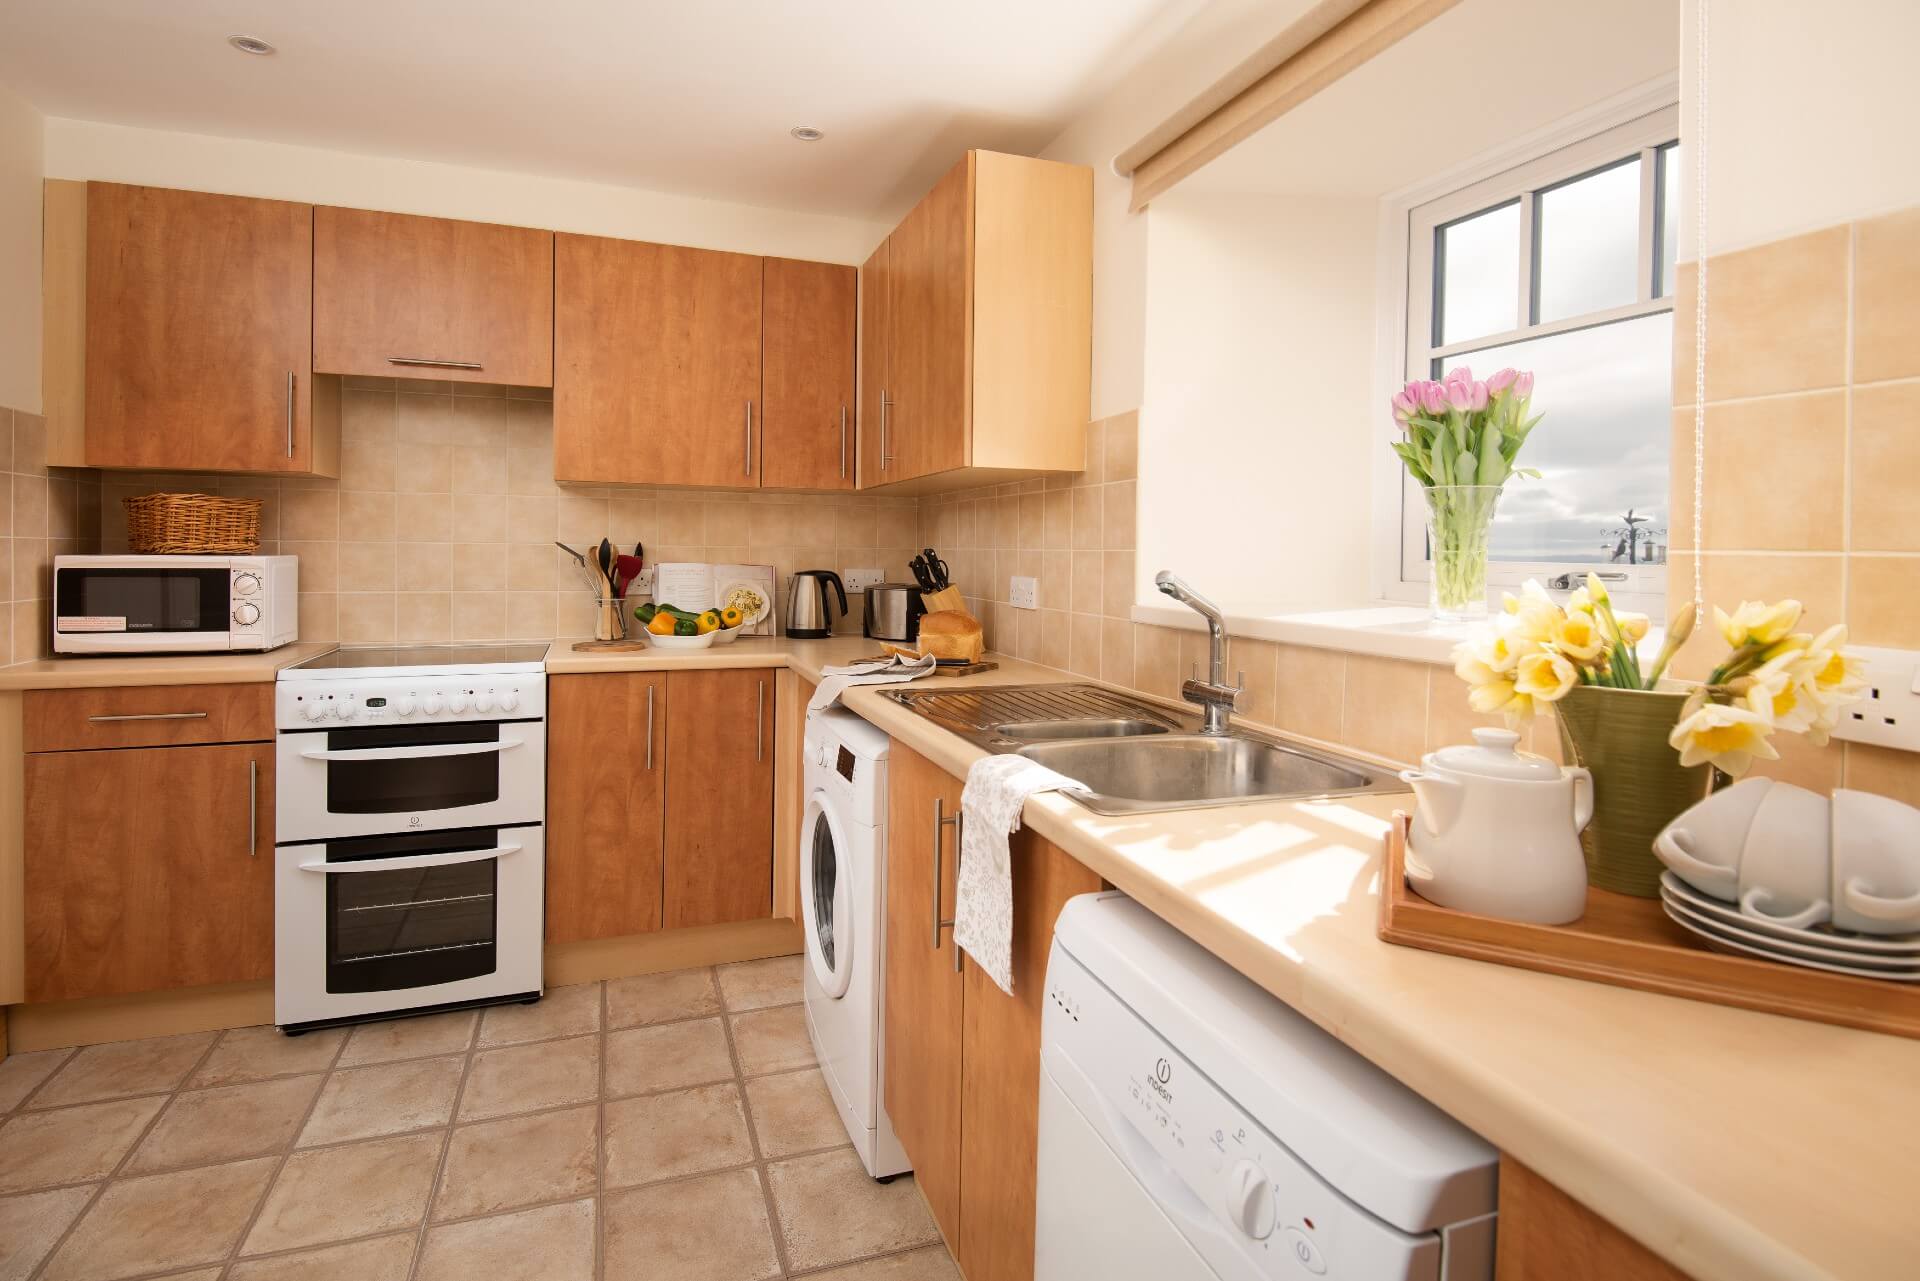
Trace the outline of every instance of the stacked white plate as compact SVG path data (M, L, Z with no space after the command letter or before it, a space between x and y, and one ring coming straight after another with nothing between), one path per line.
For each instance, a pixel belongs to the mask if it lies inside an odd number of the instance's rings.
M1715 950L1777 961L1833 973L1920 984L1920 935L1866 935L1837 930L1827 924L1804 928L1757 920L1741 913L1737 904L1702 893L1668 870L1660 878L1663 910L1675 923L1697 935Z

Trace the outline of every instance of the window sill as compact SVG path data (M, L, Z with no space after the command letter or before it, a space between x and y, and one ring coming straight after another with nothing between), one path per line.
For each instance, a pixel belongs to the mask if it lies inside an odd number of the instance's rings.
M1451 664L1453 648L1473 632L1472 625L1443 626L1435 623L1424 606L1384 603L1347 609L1266 615L1226 614L1228 635L1441 665ZM1132 621L1197 631L1205 629L1204 619L1184 605L1155 603L1134 604L1131 614Z

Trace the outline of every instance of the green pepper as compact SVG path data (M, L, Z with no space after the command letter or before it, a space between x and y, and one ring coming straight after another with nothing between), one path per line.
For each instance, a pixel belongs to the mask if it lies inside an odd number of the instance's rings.
M694 636L698 634L697 624L692 617L676 617L674 635L679 636Z

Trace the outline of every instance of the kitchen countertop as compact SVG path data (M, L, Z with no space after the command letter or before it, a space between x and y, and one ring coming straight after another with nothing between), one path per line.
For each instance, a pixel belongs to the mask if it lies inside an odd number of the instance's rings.
M1920 1239L1908 1201L1920 1161L1920 1042L1611 987L1385 944L1375 934L1381 842L1394 809L1412 806L1406 795L1102 818L1056 794L1029 798L1023 821L1246 975L1699 1281L1910 1276ZM268 680L280 668L331 647L308 643L262 655L53 660L0 669L0 689ZM554 641L547 668L553 674L724 667L787 667L814 681L823 667L875 653L876 644L856 636L814 641L756 637L702 651L572 652L570 639ZM852 688L844 705L958 777L983 753L869 689ZM941 682L941 687L1076 680L1054 669L1000 657L1000 671Z

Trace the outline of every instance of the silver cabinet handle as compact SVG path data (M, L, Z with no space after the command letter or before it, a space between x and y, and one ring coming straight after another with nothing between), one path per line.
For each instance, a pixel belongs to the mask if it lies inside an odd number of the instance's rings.
M125 722L205 719L209 714L202 711L185 712L154 713L138 714L109 714L91 715L87 718L92 722Z
M756 724L756 762L763 761L764 735L764 679L757 683Z
M955 925L954 918L942 918L940 910L940 897L943 866L942 849L944 828L950 825L954 828L956 859L959 855L963 829L963 814L957 813L949 817L944 814L944 798L936 796L934 805L931 943L933 950L939 950L941 929ZM961 971L960 949L955 941L953 967L956 974Z
M655 721L654 717L655 707L655 686L650 683L647 689L647 723L646 770L651 771L654 766L654 735Z
M480 370L484 367L481 362L473 361L447 360L421 357L401 356L388 356L388 363L401 366L446 368L468 370Z
M295 407L296 385L296 375L294 371L288 371L287 376L286 407L286 456L290 458L294 457L296 411Z
M882 471L886 471L891 460L888 436L888 410L891 403L887 397L886 391L883 387L880 392L880 466Z
M249 767L249 784L248 851L250 857L257 857L258 795L257 783L258 769L257 759L250 759L248 763Z
M749 399L746 403L745 424L745 450L743 471L746 476L752 476L753 416L753 402Z
M840 478L845 479L847 475L847 412L846 405L841 405L839 413L840 443L840 459L839 474Z

